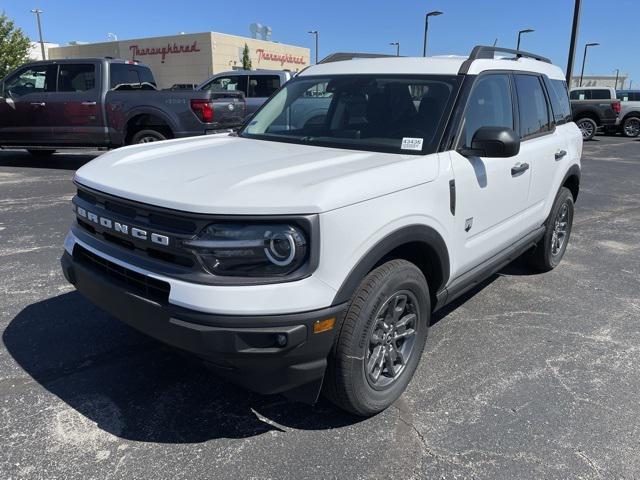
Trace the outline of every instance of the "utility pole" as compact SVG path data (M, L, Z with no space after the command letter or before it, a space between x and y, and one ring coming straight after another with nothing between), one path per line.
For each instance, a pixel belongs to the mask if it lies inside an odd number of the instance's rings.
M584 51L582 67L579 85L581 87L583 82L583 78L586 60L587 51L588 47L594 46L598 46L600 44L598 43L587 43L586 45L585 43Z
M398 42L392 42L388 44L396 47L396 56L400 56L400 43Z
M581 4L581 0L575 0L575 3L573 19L572 29L566 73L566 79L568 87L571 88L571 81L573 70L574 59L579 27Z
M615 87L613 87L617 90L619 75L619 69L616 69L616 70Z
M318 40L319 32L316 30L312 31L307 32L315 36L315 64L319 63L318 62Z
M45 49L42 32L41 24L40 15L43 11L37 8L35 9L29 10L36 15L39 35L40 44L41 48L41 52L43 60L46 60L46 56Z
M430 16L438 16L443 14L443 12L439 11L431 11L426 14L425 19L424 39L423 50L423 57L426 57L427 47L428 22Z

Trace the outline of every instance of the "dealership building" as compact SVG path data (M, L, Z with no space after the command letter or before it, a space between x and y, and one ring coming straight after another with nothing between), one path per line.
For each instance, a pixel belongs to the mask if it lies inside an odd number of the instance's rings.
M270 41L212 32L198 33L107 42L82 44L78 43L66 46L48 49L49 59L100 57L109 57L140 61L151 68L160 88L167 88L175 84L197 84L216 73L242 68L242 57L245 44L248 46L253 69L270 69L298 71L310 64L310 48L288 45Z

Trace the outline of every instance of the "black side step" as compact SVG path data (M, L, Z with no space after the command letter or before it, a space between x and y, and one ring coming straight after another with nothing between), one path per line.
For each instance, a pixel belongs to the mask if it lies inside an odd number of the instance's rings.
M469 290L516 259L526 251L534 246L544 235L546 228L544 225L535 230L502 251L475 267L454 279L447 287L437 294L437 303L434 309L434 312L438 310L462 295Z

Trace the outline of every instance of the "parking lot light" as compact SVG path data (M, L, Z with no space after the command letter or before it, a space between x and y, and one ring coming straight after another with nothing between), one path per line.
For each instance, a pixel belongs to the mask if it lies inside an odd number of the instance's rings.
M583 82L583 78L586 60L587 52L588 47L597 46L601 45L598 43L587 43L585 45L583 59L582 67L579 85L581 87Z
M315 36L315 62L317 65L318 61L318 41L319 33L317 30L315 30L307 32Z
M521 36L524 33L531 33L535 31L534 29L526 29L518 31L517 44L516 50L520 50Z
M398 42L390 42L389 45L397 47L396 48L396 56L399 56L400 54L400 43Z
M430 16L439 16L443 14L443 12L439 11L431 11L426 14L425 19L424 41L423 48L423 57L426 57L427 47L428 22Z
M36 15L39 35L40 47L41 45L42 60L46 60L46 54L45 49L42 32L40 14L44 13L43 11L37 8L35 9L29 10Z

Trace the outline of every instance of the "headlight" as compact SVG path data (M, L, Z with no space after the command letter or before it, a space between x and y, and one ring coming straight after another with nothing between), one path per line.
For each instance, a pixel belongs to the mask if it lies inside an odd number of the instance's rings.
M209 225L194 239L185 241L184 245L194 252L208 272L215 275L243 277L257 277L284 276L292 273L305 264L309 256L308 241L303 230L296 225L282 224L253 224L218 223Z

